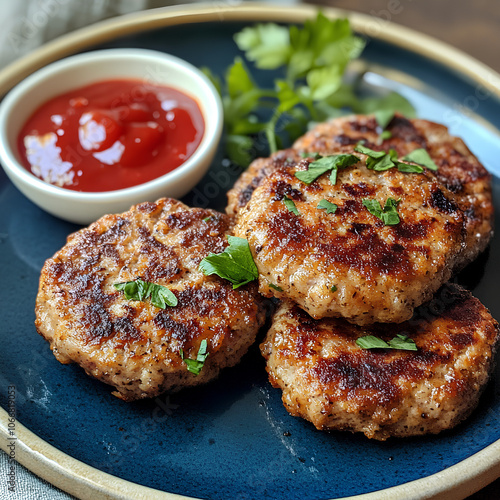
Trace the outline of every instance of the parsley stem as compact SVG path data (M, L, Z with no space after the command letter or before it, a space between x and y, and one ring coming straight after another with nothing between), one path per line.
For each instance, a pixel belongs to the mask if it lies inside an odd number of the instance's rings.
M314 104L314 103L313 99L308 99L304 98L302 102L306 107L308 110L310 114L312 122L313 121L320 121L320 118L319 113Z
M261 97L266 98L266 97L273 98L273 99L277 97L277 94L275 90L271 89L265 89L259 88L259 93Z
M282 113L276 110L273 115L270 121L266 125L265 130L266 138L267 138L271 154L277 151L278 149L276 138L276 126L279 119Z

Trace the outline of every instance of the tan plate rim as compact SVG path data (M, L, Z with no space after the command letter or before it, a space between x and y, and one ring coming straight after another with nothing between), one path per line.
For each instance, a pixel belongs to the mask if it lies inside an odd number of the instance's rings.
M33 51L0 71L0 97L28 75L51 62L85 49L90 45L100 44L120 36L172 25L217 21L269 21L289 23L299 23L316 14L318 7L308 5L292 6L252 3L229 5L215 2L192 5L183 5L138 12L103 21L60 37ZM103 498L108 499L154 499L177 500L190 498L153 489L124 480L103 472L69 456L43 440L20 423L16 422L15 458L20 463L39 476L61 489L81 499ZM326 14L335 17L348 16L354 29L359 32L430 58L475 82L478 90L484 94L485 90L500 99L500 75L487 66L468 55L440 41L407 28L362 14L333 8L321 8ZM349 498L358 500L435 499L461 499L479 490L500 476L500 439L465 460L430 476L390 488ZM9 454L8 413L0 407L0 447Z

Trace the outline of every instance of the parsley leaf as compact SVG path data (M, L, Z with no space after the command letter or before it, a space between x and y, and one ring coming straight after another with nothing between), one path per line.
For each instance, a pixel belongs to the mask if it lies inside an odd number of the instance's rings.
M397 206L400 200L395 200L392 198L388 198L383 209L378 201L374 199L363 199L363 204L368 210L371 214L377 217L383 221L385 225L396 225L401 221L397 212Z
M372 170L379 171L383 171L388 170L396 166L396 164L394 161L397 157L396 151L392 149L388 152L382 151L375 151L359 143L355 146L355 151L362 153L368 156L366 160L366 164L367 168Z
M298 216L300 216L301 215L296 206L293 200L289 198L286 196L284 196L284 198L282 200L288 210Z
M322 199L319 203L317 207L319 209L325 209L327 214L334 214L338 208L336 204L332 203L325 199Z
M208 344L206 339L203 339L200 344L200 345L196 359L185 358L182 348L180 350L180 354L181 358L187 366L188 371L196 375L199 375L209 354L207 350L207 346Z
M332 173L330 177L332 184L336 184L336 176L338 168L345 168L354 164L360 161L360 158L354 155L348 154L339 154L319 158L319 159L310 163L307 170L303 171L299 171L295 173L295 177L307 184L311 184L313 182L326 172L332 170Z
M360 142L356 146L354 150L363 154L364 154L373 159L379 159L383 157L387 154L385 151L375 151L365 146Z
M405 335L398 334L393 338L388 343L381 339L375 336L371 335L360 337L356 340L356 344L363 349L379 349L377 348L389 349L408 350L417 351L417 347L414 341Z
M400 220L399 216L397 212L397 207L399 200L396 201L392 198L388 198L386 201L381 218L385 225L395 225L399 224Z
M247 58L251 61L255 62L256 67L263 69L274 69L287 63L290 56L290 45L289 30L285 27L272 23L259 24L245 28L234 36L235 41L239 48L245 52Z
M303 27L293 25L289 27L290 45L291 49L287 66L287 79L295 79L307 76L309 72L319 68L337 67L343 72L349 61L359 56L365 45L364 39L353 35L348 19L329 19L320 11L315 18L306 20Z
M389 344L383 340L375 336L369 335L360 337L356 340L356 344L363 349L384 348L390 348Z
M319 101L327 98L339 89L342 81L342 75L343 69L337 65L311 70L307 75L306 79L312 99L316 101Z
M394 161L394 155L392 152L395 150L389 150L391 151L378 159L373 159L375 158L368 157L366 163L367 168L372 169L376 171L385 171L395 167L397 165Z
M226 153L231 161L238 165L246 165L250 164L253 158L253 154L252 152L254 143L252 139L244 135L232 134L228 134L225 139L225 145Z
M428 168L429 169L434 171L438 170L438 167L432 159L426 150L422 148L420 148L413 151L404 157L403 156L403 160L409 161Z
M175 306L178 302L176 297L168 288L161 286L157 285L153 285L151 295L151 303L158 308L165 309L167 305L170 306Z
M389 108L390 109L379 109L374 111L374 115L378 125L384 130L388 125L390 123L394 116L395 112L394 110Z
M126 299L131 300L143 301L150 297L151 297L151 303L156 307L163 309L167 306L174 307L178 304L178 299L167 287L149 282L139 278L133 281L118 283L114 284L115 289L123 291Z
M318 178L325 173L329 171L333 168L331 160L327 159L330 157L323 157L310 163L307 170L303 171L299 171L295 173L295 177L307 184L311 184L313 182Z
M211 275L215 274L224 279L230 281L235 289L257 279L259 275L258 270L253 259L247 239L231 236L227 236L229 246L224 249L224 251L218 254L211 253L200 262L199 270L206 275Z
M389 341L390 348L397 349L412 350L416 351L417 347L414 341L407 336L402 334L397 334L394 338Z
M377 200L373 199L374 200L368 199L363 199L363 204L368 210L371 214L379 218L381 218L383 212L380 204Z
M331 292L336 292L337 290L337 286L335 285L333 285L330 289Z
M413 165L405 163L399 162L398 161L397 166L399 171L405 173L421 173L424 171L422 167L418 165Z

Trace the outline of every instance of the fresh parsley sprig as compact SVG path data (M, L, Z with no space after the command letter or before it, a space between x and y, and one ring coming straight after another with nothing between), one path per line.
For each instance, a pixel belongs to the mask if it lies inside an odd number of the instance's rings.
M288 27L271 23L259 24L245 28L234 36L238 48L244 52L246 60L261 70L272 70L276 74L272 88L261 87L252 76L243 58L237 57L221 79L205 67L205 72L215 85L222 96L225 118L225 142L227 155L235 163L246 167L257 154L262 156L279 148L286 142L290 143L305 132L309 124L344 114L347 110L366 114L378 111L383 121L396 110L407 116L414 116L414 109L406 99L394 92L381 97L359 98L353 85L342 81L348 63L360 55L365 45L365 40L354 34L347 19L329 19L320 11L315 18L306 21L302 27L292 25Z
M402 334L397 334L395 337L387 342L380 338L375 336L371 335L360 337L356 340L356 344L363 349L390 349L405 350L418 351L417 347L414 341L407 336Z
M223 252L217 254L211 253L200 262L199 269L206 275L211 275L215 274L224 279L230 281L233 285L233 290L257 279L259 275L258 270L253 259L248 242L246 239L228 235L229 246L225 248Z
M257 68L271 70L284 67L285 78L275 80L275 84L281 84L281 91L285 90L287 95L280 96L280 105L284 108L290 108L300 103L310 108L313 115L315 114L314 101L326 99L338 90L342 83L342 76L349 61L358 57L364 48L365 42L362 38L353 35L348 19L329 19L319 11L315 19L306 20L303 27L294 26L286 27L271 23L248 27L235 35L235 40L239 48L244 51L248 60L254 62ZM289 105L292 100L295 104Z
M167 287L149 282L139 278L129 282L115 283L114 286L117 290L123 291L126 299L130 300L144 301L151 296L151 303L156 307L163 309L167 306L174 307L178 305L178 299Z

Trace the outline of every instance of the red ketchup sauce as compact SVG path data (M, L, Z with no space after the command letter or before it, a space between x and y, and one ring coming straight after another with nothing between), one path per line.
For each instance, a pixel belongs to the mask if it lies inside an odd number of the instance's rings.
M110 191L134 186L156 178L179 167L195 150L201 141L205 127L201 111L195 100L178 90L137 80L109 80L92 84L55 97L40 107L28 120L18 136L18 146L23 164L27 170L46 182L73 190L88 192Z

